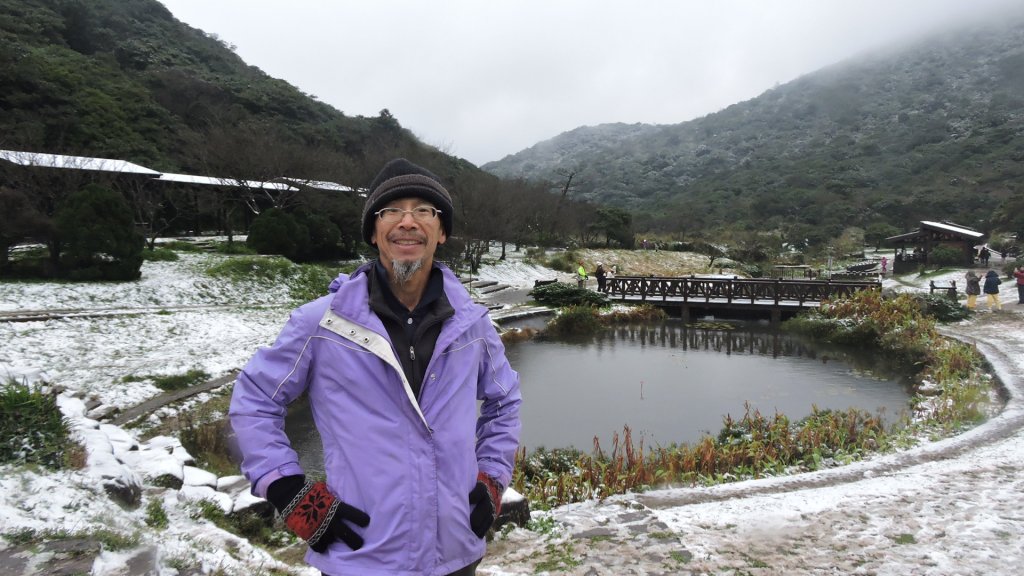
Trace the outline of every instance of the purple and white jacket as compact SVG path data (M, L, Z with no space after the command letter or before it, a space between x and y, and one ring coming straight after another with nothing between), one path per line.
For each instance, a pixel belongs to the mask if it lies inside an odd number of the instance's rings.
M372 518L367 528L352 527L366 539L358 552L337 541L323 554L307 551L306 562L325 573L376 576L448 574L483 557L486 543L470 530L468 497L480 470L507 487L520 432L519 410L521 402L518 376L506 359L504 347L483 307L472 302L464 287L448 268L435 263L442 270L445 295L456 312L443 325L423 381L419 402L415 399L381 321L369 308L366 267L332 282L331 293L295 310L272 347L260 349L237 377L229 416L243 457L242 470L258 496L265 497L267 485L283 476L304 473L283 429L288 404L307 391L314 421L322 439L327 486L337 498L366 512Z

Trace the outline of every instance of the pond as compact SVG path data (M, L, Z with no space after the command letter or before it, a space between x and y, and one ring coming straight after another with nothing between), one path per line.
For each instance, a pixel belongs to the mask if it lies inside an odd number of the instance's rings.
M853 407L881 415L890 424L909 408L911 374L887 363L876 351L863 351L821 345L802 337L782 333L756 323L702 323L687 325L676 319L660 322L611 328L596 336L577 341L537 339L507 345L508 360L520 375L523 399L521 444L529 450L573 447L590 452L596 436L605 450L611 449L613 435L629 426L635 443L643 438L645 447L695 442L705 435L717 435L725 415L741 418L747 404L766 415L782 412L794 422L810 414L814 406L842 410ZM308 472L320 471L320 442L303 401L292 408L286 429Z

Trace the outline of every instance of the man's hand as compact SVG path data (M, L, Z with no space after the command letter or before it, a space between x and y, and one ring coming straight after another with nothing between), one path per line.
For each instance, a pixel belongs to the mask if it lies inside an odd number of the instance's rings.
M339 500L332 495L324 482L308 483L303 475L285 476L271 483L267 491L267 498L284 518L288 528L301 538L307 541L311 548L318 553L323 552L332 541L339 539L353 550L359 550L365 541L345 522L350 522L360 527L366 527L370 520L369 516L364 512Z
M469 502L472 507L470 518L471 530L480 538L484 538L486 534L500 513L501 501L501 490L496 482L483 472L479 472L476 485L469 495Z

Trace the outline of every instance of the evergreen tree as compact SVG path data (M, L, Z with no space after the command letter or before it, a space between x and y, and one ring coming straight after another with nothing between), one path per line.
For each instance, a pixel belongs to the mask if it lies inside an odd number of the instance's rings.
M135 229L131 210L121 194L97 184L90 184L66 198L60 206L55 218L58 241L61 247L61 264L70 278L79 279L130 280L139 278L142 262L143 238Z

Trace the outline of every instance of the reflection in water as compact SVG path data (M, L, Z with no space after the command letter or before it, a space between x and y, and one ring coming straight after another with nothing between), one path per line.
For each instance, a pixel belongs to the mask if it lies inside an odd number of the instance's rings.
M752 324L685 325L676 319L659 322L615 327L583 340L540 339L507 345L508 359L520 375L524 400L522 444L529 450L572 446L589 452L596 436L608 448L613 434L630 425L635 440L644 439L645 446L695 442L706 434L718 434L724 415L742 416L745 403L767 415L779 411L796 421L808 415L813 407L839 409L853 407L882 414L889 423L908 408L909 375L886 363L880 354L828 346ZM306 407L294 407L286 428L309 471L319 470L320 445Z
M717 323L710 327L687 325L680 323L673 324L669 321L659 326L635 325L616 327L600 334L592 340L597 346L614 345L616 340L635 342L643 346L647 345L718 352L728 354L753 354L772 357L787 356L817 358L819 351L800 337L758 327ZM843 353L837 349L837 353L849 355L849 351Z

